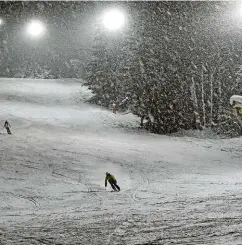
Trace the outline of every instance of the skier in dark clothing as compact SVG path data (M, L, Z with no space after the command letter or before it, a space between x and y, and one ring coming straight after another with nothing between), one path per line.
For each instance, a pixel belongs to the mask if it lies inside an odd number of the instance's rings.
M4 124L4 128L6 128L8 134L11 134L10 127L11 127L7 120L6 120Z
M112 106L112 110L114 114L116 114L117 108L115 103L113 101Z
M106 188L107 186L107 181L109 182L111 186L114 191L120 191L120 187L117 185L117 181L115 177L109 173L107 172L106 171L105 186Z

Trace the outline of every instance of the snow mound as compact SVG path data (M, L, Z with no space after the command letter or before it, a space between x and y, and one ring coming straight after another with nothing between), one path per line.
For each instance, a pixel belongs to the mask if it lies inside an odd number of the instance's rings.
M180 130L179 132L173 133L172 132L171 136L180 137L189 137L201 139L220 139L221 137L211 128L206 128L202 130Z
M230 97L230 103L232 106L234 102L240 104L242 104L242 96L238 95L234 95Z

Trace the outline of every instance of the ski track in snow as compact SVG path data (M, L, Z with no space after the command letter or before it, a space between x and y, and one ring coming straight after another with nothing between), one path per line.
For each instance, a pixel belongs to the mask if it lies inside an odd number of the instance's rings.
M174 137L155 135L136 130L139 120L130 114L113 114L110 110L96 106L85 104L84 100L92 95L82 85L82 81L70 80L0 79L0 120L2 125L7 118L12 126L13 135L7 135L4 129L0 130L0 245L52 244L50 245L78 244L133 245L158 244L219 244L234 245L242 244L242 202L241 139L210 140L187 137ZM121 189L120 193L112 192L110 186L105 191L104 182L106 170L112 173L116 176Z

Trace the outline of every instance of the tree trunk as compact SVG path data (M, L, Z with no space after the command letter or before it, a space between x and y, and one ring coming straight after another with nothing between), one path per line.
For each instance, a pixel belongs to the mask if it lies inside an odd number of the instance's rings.
M210 83L210 126L212 126L213 122L213 74L211 74Z
M202 104L203 118L203 126L207 125L206 124L206 113L205 109L204 94L204 79L203 72L202 70L201 81L201 91L202 95L201 93L202 97Z
M198 102L196 93L195 82L193 76L192 78L192 82L190 90L191 94L192 102L193 100L195 110L194 113L196 123L196 127L199 128L201 128L201 122L200 117L198 111Z

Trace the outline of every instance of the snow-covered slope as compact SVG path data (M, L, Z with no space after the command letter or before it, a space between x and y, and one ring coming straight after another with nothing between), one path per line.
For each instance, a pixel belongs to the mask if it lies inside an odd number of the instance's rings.
M223 140L208 140L185 137L171 137L149 134L132 130L138 123L137 118L131 115L114 114L109 110L85 104L83 100L91 94L79 82L72 80L48 80L0 79L0 119L3 124L6 119L11 123L13 135L7 135L4 129L0 130L0 244L137 244L242 244L242 204L241 139ZM116 193L104 189L104 179L107 170L116 176L122 192Z

